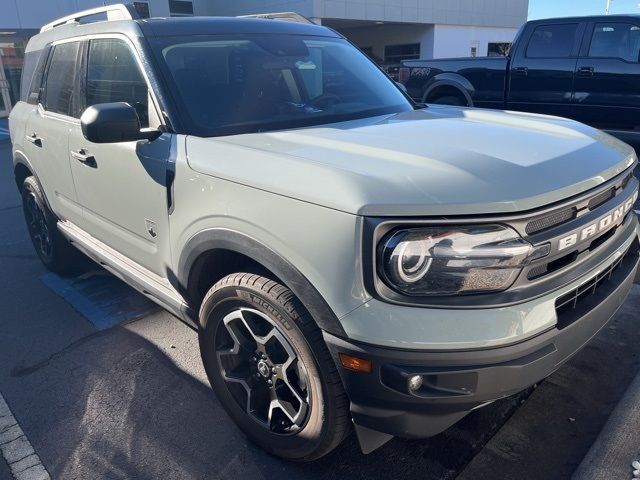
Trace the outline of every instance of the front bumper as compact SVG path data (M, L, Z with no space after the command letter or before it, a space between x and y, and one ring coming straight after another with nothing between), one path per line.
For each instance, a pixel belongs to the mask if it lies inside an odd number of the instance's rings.
M576 302L566 302L570 295L562 295L564 307L558 309L558 323L552 328L530 339L514 344L497 348L451 351L421 351L384 348L344 340L325 333L325 340L340 370L341 376L351 403L351 411L354 423L360 427L389 435L412 438L422 438L436 435L451 426L474 409L490 402L516 393L547 377L591 340L607 323L624 301L634 281L638 269L639 247L637 238L624 257L611 261L608 267L591 277L575 291ZM373 369L371 374L359 373L341 367L338 352L371 360ZM408 377L421 374L424 385L416 392L410 392L407 386Z

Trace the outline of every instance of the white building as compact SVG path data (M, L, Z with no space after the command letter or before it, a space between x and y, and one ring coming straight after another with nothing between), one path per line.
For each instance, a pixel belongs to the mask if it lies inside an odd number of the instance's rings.
M316 22L336 29L363 49L389 64L397 63L400 59L417 58L434 58L472 56L482 56L501 53L507 43L511 43L519 27L527 20L528 0L233 0L206 0L215 15L236 15L275 11L294 11L310 18Z
M148 11L150 16L174 16L207 15L235 16L246 14L292 11L339 31L380 63L393 66L405 59L495 55L503 52L513 39L518 29L527 19L528 0L135 0L119 0L134 3L141 11ZM27 40L44 24L68 14L109 3L119 3L117 0L0 0L0 117L7 115L11 105L16 101L22 67L22 57Z

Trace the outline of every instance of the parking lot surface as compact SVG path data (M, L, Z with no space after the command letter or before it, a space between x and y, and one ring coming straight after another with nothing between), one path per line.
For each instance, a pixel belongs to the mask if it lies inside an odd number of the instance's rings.
M409 478L434 479L455 478L468 464L473 474L462 478L565 478L573 472L639 367L638 350L640 331L635 325L636 312L640 306L640 290L635 286L631 297L613 322L593 343L538 388L478 410L445 433L428 440L394 440L367 457L361 454L353 435L333 454L313 464L291 464L272 457L250 444L229 419L211 391L199 359L197 333L167 313L144 304L143 298L91 264L80 278L56 278L48 274L35 255L26 232L18 194L13 181L9 142L0 140L0 377L0 391L52 478L221 479L400 479ZM0 457L0 479L13 477Z

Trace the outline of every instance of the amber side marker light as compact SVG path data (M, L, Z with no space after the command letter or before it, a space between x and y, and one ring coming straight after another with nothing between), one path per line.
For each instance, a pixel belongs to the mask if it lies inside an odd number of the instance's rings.
M338 353L342 365L346 368L355 371L363 373L372 373L372 364L371 360L361 358L341 353Z

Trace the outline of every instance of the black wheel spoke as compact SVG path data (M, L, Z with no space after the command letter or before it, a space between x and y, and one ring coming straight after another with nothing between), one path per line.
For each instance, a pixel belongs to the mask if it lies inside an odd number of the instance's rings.
M302 427L307 417L309 403L307 375L294 349L284 335L268 316L256 310L243 308L238 309L226 315L221 324L220 343L216 351L221 375L240 407L258 423L273 432L280 434L293 434Z

